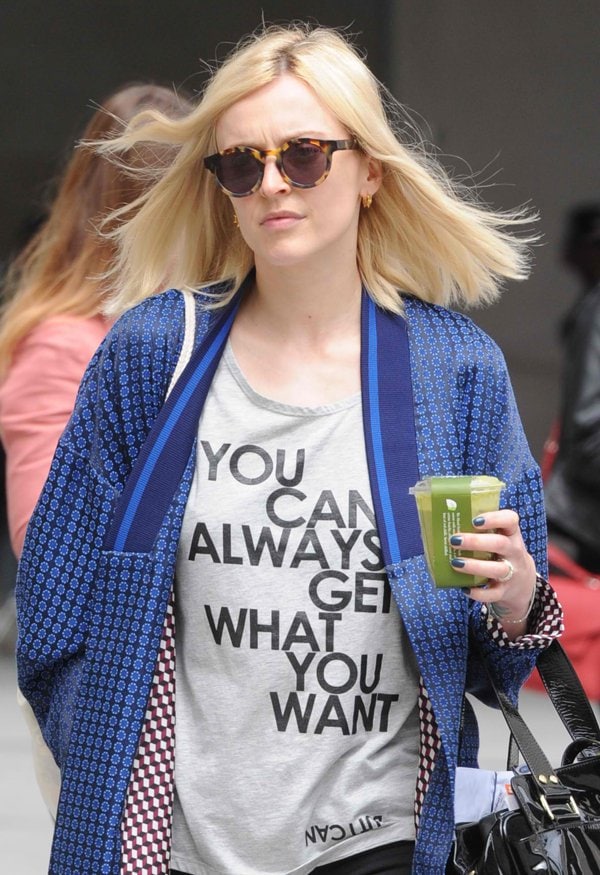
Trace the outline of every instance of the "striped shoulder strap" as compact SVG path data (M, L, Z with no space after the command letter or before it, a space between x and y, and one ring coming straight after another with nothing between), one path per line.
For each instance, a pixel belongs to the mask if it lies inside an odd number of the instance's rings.
M365 441L372 494L385 567L392 568L402 561L422 552L422 544L415 501L409 493L409 489L418 480L419 474L408 326L406 319L378 308L370 296L364 293L362 306L361 377Z
M105 550L132 552L150 552L161 525L185 470L196 434L199 417L244 290L244 285L231 303L215 312L205 334L193 350L194 338L189 334L188 323L195 320L194 302L186 298L186 330L178 364L172 377L167 398L143 444L119 499L104 545Z

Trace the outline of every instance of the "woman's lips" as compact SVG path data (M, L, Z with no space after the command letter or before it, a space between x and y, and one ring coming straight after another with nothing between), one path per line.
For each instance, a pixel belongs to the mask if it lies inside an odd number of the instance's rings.
M292 226L303 218L300 214L286 211L269 213L261 222L261 226L271 229L284 229Z

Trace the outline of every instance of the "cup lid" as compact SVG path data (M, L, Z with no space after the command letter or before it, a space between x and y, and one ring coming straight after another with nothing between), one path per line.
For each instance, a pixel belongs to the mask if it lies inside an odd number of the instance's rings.
M447 476L441 475L439 476L425 478L417 482L414 486L409 488L409 493L413 495L431 491L432 480L458 481L464 486L468 481L472 492L486 492L492 490L501 490L507 485L502 481L494 476L486 475L451 475Z

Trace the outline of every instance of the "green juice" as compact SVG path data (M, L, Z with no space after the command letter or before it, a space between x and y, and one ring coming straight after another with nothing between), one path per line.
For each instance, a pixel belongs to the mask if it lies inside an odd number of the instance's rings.
M436 586L440 588L477 586L486 582L487 578L458 572L449 564L453 557L488 559L493 558L491 553L467 551L451 546L449 540L454 533L478 531L471 522L474 518L484 513L498 509L500 494L505 484L495 477L483 475L473 476L435 476L420 481L409 490L416 500L427 564Z

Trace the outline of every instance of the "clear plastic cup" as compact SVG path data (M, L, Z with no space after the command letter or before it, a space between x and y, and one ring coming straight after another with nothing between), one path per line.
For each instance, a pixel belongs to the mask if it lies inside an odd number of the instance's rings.
M449 539L455 532L469 532L478 531L473 527L472 520L483 513L499 509L500 494L506 484L494 476L478 475L474 476L433 476L420 481L408 490L416 500L427 565L436 586L440 588L477 586L486 582L487 578L458 572L449 564L452 558L461 556L485 559L493 558L491 553L467 551L451 546Z

